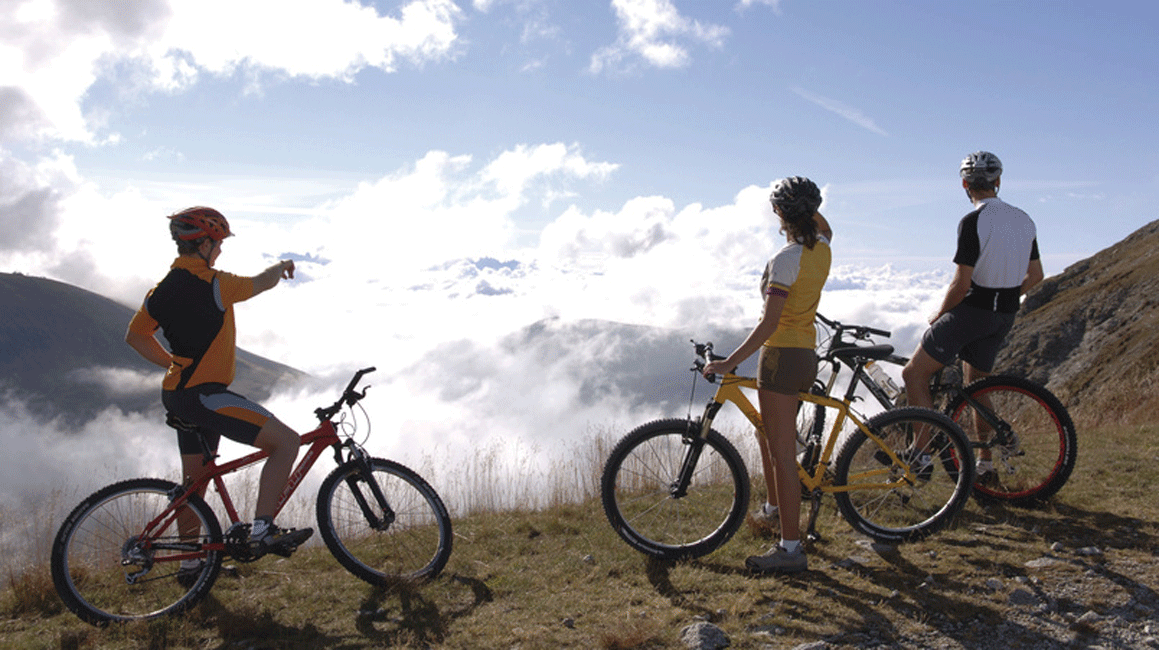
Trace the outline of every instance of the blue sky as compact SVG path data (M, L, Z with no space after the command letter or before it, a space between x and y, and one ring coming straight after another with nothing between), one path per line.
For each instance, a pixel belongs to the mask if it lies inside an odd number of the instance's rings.
M829 187L827 209L852 261L945 260L954 222L967 208L953 173L958 160L971 149L991 149L1007 162L1004 195L1036 216L1050 272L1121 238L1151 218L1159 163L1150 122L1156 110L1156 60L1148 39L1158 11L1147 3L1033 2L807 2L790 0L711 3L647 0L581 3L545 0L343 3L336 0L292 3L135 3L135 10L50 0L7 3L4 76L18 80L5 88L32 96L32 111L7 111L2 154L13 164L33 165L51 156L65 156L79 176L107 195L148 182L167 209L186 198L166 189L193 183L237 188L199 197L232 215L249 208L255 218L276 221L410 168L432 150L470 159L476 171L509 149L560 143L587 162L615 166L599 176L544 170L525 200L506 215L523 235L516 243L527 246L567 209L616 211L635 197L666 196L676 207L729 205L743 188L802 173ZM264 200L231 205L239 193ZM386 219L407 218L383 207Z
M767 201L769 185L783 175L808 175L825 188L823 211L835 228L834 268L821 309L894 329L896 346L909 351L948 279L957 220L970 209L956 175L960 159L977 148L995 152L1006 163L1001 195L1035 218L1048 275L1106 247L1155 218L1159 181L1155 116L1159 114L1159 61L1153 50L1159 5L1143 2L997 2L742 0L728 3L681 0L411 0L407 1L163 0L96 3L86 0L7 0L0 13L0 269L62 279L133 305L163 275L173 254L163 216L193 204L222 209L237 230L218 266L247 275L286 255L301 261L299 278L239 309L242 346L322 376L369 362L416 369L454 340L485 346L546 317L569 323L592 319L670 328L700 336L750 326L759 312L755 281L780 242ZM502 388L534 395L544 390L542 359L524 359L476 385L475 398L447 406L423 392L461 369L448 359L393 393L398 403L427 404L448 422L470 417ZM632 417L626 407L577 408L559 361L550 399L496 427L516 431L543 421L587 422ZM453 439L448 425L425 422L435 439ZM569 360L599 353L576 346Z

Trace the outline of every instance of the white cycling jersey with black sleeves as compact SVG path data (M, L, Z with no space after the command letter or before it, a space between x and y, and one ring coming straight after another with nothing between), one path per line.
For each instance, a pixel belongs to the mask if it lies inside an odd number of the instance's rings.
M1026 212L997 198L981 199L979 207L964 217L959 224L958 241L954 263L973 267L971 292L963 302L994 311L1017 311L1021 284L1026 275L1030 261L1039 259L1035 225Z

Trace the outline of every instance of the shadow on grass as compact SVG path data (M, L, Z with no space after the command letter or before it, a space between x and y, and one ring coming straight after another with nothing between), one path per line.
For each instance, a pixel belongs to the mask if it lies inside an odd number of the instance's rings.
M445 640L454 621L472 614L480 605L493 601L493 594L482 580L455 574L438 582L464 586L470 594L454 595L455 601L449 606L440 607L437 603L423 595L420 588L424 585L404 582L385 587L372 588L362 602L356 615L355 627L362 635L379 643L391 645L411 643L423 645L431 643L439 643Z
M263 608L252 606L227 608L211 593L190 617L201 618L205 623L214 625L225 646L257 640L261 640L263 647L280 648L321 647L333 647L343 642L342 638L324 633L311 624L300 626L287 625L277 621L273 612ZM173 619L162 618L149 621L150 629L153 633L148 647L169 647L169 639L158 639L154 626L164 629Z
M702 559L679 562L646 559L646 574L655 591L674 605L694 615L714 616L710 603L704 602L696 585L683 589L673 583L672 569L683 564L725 576L745 576L759 583L762 596L753 603L768 609L757 629L766 627L777 636L816 638L819 634L826 642L856 646L885 644L922 645L932 635L954 640L964 647L978 647L992 642L995 626L1002 625L1004 635L1021 647L1053 647L1058 638L1008 615L1016 607L1050 625L1048 613L1077 609L1079 605L1056 601L1030 580L1021 584L1035 595L1038 605L1014 605L979 584L978 572L961 572L961 565L948 562L939 569L926 566L905 547L872 546L849 555L825 544L814 544L809 549L811 570L795 575L753 575L739 567ZM961 549L965 563L981 567L981 575L1010 577L1026 575L1026 566L994 558L1025 555L1026 544L1039 536L1027 531L1055 524L1057 516L1046 516L1039 522L1035 513L1018 513L1027 530L1016 530L1017 540L986 534L944 538L945 547ZM1153 590L1128 576L1110 571L1101 564L1080 561L1082 568L1098 574L1145 600L1159 599ZM1062 505L1056 510L1078 522L1076 532L1085 532L1092 522L1139 528L1137 520L1110 517L1101 513L1082 513ZM994 523L991 514L966 517L958 522L961 528ZM884 564L857 557L866 553L874 553ZM1116 533L1108 530L1101 539L1109 543Z

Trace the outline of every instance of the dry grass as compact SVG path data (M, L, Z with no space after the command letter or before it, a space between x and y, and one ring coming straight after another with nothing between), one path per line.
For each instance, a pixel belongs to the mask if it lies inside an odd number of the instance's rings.
M794 577L753 577L742 570L744 557L768 546L771 531L748 526L718 552L700 560L672 564L648 560L622 543L607 524L597 498L565 503L566 489L558 487L544 507L471 512L455 518L455 552L444 574L433 583L408 589L380 590L345 573L322 546L307 547L288 560L268 558L224 572L207 601L185 616L101 629L88 627L58 605L44 564L11 571L0 601L0 648L304 648L327 647L652 649L680 647L680 629L698 620L710 620L729 634L733 648L786 647L824 638L839 647L879 644L921 648L949 638L958 647L978 647L992 639L999 624L1012 646L1047 647L1052 640L1010 618L1010 593L1017 588L1050 595L1060 617L1146 606L1158 613L1159 504L1138 494L1159 479L1159 425L1080 430L1079 464L1069 483L1049 505L1033 510L969 507L955 527L928 540L894 550L876 549L853 534L828 500L818 525L825 539L810 546L810 572ZM1081 639L1098 631L1063 622L1062 630ZM592 471L578 463L563 474L567 482ZM1088 547L1100 548L1102 556L1083 555ZM1058 561L1035 567L1044 556Z

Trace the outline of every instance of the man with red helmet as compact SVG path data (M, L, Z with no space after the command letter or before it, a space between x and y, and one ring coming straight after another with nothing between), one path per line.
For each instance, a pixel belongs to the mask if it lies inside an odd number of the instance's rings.
M198 206L170 215L170 232L179 250L168 274L148 294L129 325L125 341L149 361L167 370L162 387L162 403L171 414L201 427L211 453L215 453L221 435L270 453L262 470L250 544L256 555L271 551L287 554L312 535L312 529L281 529L273 524L273 513L298 453L299 435L259 405L227 389L234 378L236 344L233 305L275 287L282 278L292 279L295 268L292 260L282 260L253 277L238 276L213 268L225 239L232 235L227 219L215 209ZM177 432L185 480L195 476L205 463L202 448L196 434ZM182 536L197 536L196 520L181 526ZM172 351L166 350L154 335L160 328Z

